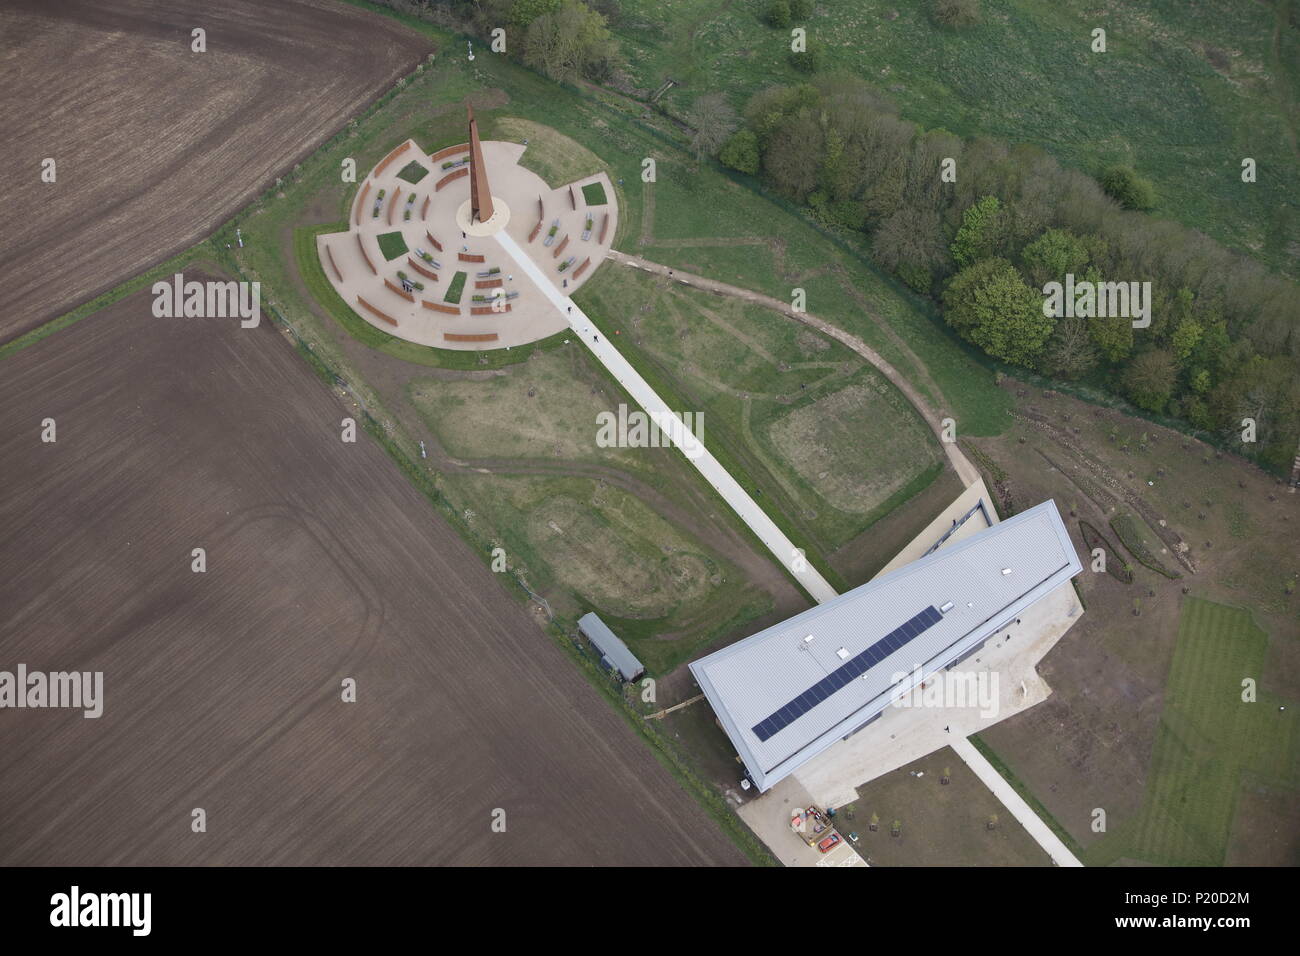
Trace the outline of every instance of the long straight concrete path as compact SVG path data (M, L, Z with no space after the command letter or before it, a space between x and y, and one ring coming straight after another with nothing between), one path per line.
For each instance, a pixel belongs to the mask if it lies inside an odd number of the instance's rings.
M954 736L951 745L953 749L1021 824L1058 866L1081 867L1084 866L987 759L978 751L968 738Z
M512 237L503 231L494 236L504 251L567 319L575 334L668 436L687 458L813 599L820 603L836 597L836 592L788 538L716 459L615 347L599 331L581 309L562 293Z
M813 567L795 560L801 553L668 406L572 300L562 294L520 246L503 231L494 236L505 251L566 318L574 332L648 414L784 566L788 568L807 593L820 603L837 596L835 591ZM1083 865L967 738L954 735L950 742L953 749L995 795L1057 865L1079 867ZM975 481L980 476L957 451L957 472L965 481L973 472Z

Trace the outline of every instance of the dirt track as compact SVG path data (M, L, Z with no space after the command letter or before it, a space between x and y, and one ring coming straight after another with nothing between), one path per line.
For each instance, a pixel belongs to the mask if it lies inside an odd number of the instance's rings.
M426 40L385 18L327 0L224 0L220 5L189 0L119 0L111 4L87 0L11 0L0 9L0 84L7 104L0 130L6 176L0 186L5 235L0 251L0 342L87 300L193 244L284 173L430 51ZM207 53L191 52L191 29L206 29ZM42 160L56 159L57 182L41 182Z
M0 436L0 669L104 671L105 713L98 721L64 710L0 710L0 864L352 864L741 863L742 857L453 532L364 434L355 445L339 441L340 406L275 331L240 329L233 320L155 320L140 293L2 362ZM359 702L340 702L342 678L357 679ZM40 443L40 422L57 419L57 443ZM207 549L207 573L190 571L193 547ZM207 811L207 833L191 833L191 810ZM490 832L492 809L506 809L507 832Z

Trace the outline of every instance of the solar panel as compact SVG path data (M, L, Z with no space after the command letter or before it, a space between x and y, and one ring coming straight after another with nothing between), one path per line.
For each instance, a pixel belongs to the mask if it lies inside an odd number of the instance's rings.
M943 615L931 605L884 636L751 728L760 741L766 741L855 679L940 621Z

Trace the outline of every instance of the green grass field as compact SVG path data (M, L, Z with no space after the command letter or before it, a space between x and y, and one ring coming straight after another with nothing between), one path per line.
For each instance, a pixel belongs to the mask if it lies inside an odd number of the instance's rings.
M412 160L397 173L398 177L412 184L417 184L428 175L429 170L424 165L417 161Z
M1110 163L1130 163L1154 181L1160 200L1158 212L1295 273L1300 183L1295 144L1296 103L1300 101L1300 30L1286 26L1288 3L1243 3L1227 0L1191 4L1169 0L981 0L982 23L963 31L942 31L929 20L929 2L857 1L821 3L806 26L811 41L823 45L828 69L852 72L871 82L900 106L903 116L927 127L1041 146L1066 163L1093 175ZM626 0L613 30L622 37L637 87L653 91L669 76L679 83L658 102L673 114L685 115L694 99L707 92L724 91L738 109L753 92L774 83L799 83L804 77L788 65L790 34L761 23L762 1L722 5L706 0ZM1253 185L1240 179L1242 157L1255 158L1262 173ZM1091 30L1107 29L1107 53L1090 52ZM1285 240L1268 239L1286 209L1291 213Z
M615 410L624 397L601 380L585 351L571 347L536 355L528 362L491 377L415 378L406 386L410 401L450 455L462 459L492 458L525 459L552 462L589 462L653 476L671 454L666 450L597 447L597 414Z
M467 273L458 270L453 277L444 296L444 301L455 304L459 304L461 300L467 277Z
M363 321L328 288L311 244L295 220L308 197L331 196L341 222L357 187L340 187L332 167L342 155L355 155L361 169L410 136L429 150L464 141L459 102L487 88L495 100L475 106L484 135L530 140L523 161L550 182L603 170L610 176L620 208L619 242L626 246L649 227L653 243L644 252L663 261L704 265L722 278L785 298L794 281L807 286L810 310L862 337L957 419L959 430L972 434L998 433L1007 423L1005 394L994 386L991 372L967 353L915 297L869 265L856 251L827 237L794 211L706 166L696 167L687 151L607 98L584 97L556 87L502 58L481 58L472 66L451 58L437 61L347 135L302 165L300 181L287 191L285 200L264 200L259 213L240 222L261 239L239 252L246 267L274 285L286 306L295 300L294 282L272 253L276 237L287 223L294 225L299 270L313 295L354 338L403 360L449 368L499 368L515 364L528 350L461 353L422 348L394 339ZM850 516L861 528L918 492L935 476L923 466L900 488L895 483L873 514ZM780 272L767 247L735 246L733 240L757 231L779 237ZM830 508L793 508L797 521L815 509L828 532L824 543L831 548L840 536ZM640 181L641 159L656 156L660 175L653 186ZM789 469L784 484L807 493L807 478ZM778 363L785 343L775 342L769 350ZM313 341L313 345L334 352L328 341ZM771 494L782 493L781 483L773 481Z
M1286 789L1294 802L1300 782L1300 729L1293 704L1266 691L1268 636L1257 627L1249 611L1190 597L1184 605L1143 804L1134 818L1113 822L1112 830L1087 849L1084 862L1095 866L1126 860L1172 866L1224 865L1240 791L1245 781ZM1243 702L1243 680L1249 678L1259 685L1257 702Z
M808 551L820 567L830 554L929 484L942 468L940 450L926 425L903 397L862 359L841 345L769 309L692 289L625 267L607 265L579 294L578 301L677 410L704 413L706 444Z
M548 597L557 613L574 617L594 608L612 625L656 675L666 672L732 628L770 609L771 600L747 583L739 570L696 537L689 521L667 519L636 497L653 489L670 499L690 468L674 449L601 447L597 444L598 416L627 399L583 349L573 346L541 353L494 376L415 378L406 386L410 403L447 454L482 471L450 475L444 489L473 513L473 521L492 530L516 567Z
M928 305L868 263L860 251L827 237L797 212L735 182L706 164L698 167L680 139L636 115L626 102L610 96L585 96L550 83L501 57L479 57L472 66L459 58L441 58L341 136L303 163L298 178L283 200L264 197L256 206L257 215L242 216L236 223L265 237L261 246L240 249L241 261L282 290L292 285L267 238L295 221L307 196L331 195L341 224L358 187L340 185L335 168L343 156L353 156L364 170L409 136L430 151L464 141L463 115L458 106L468 97L496 96L493 105L475 103L483 136L530 141L522 163L554 185L603 170L611 177L620 211L616 245L625 249L649 228L649 246L635 251L673 266L696 267L718 277L787 300L795 284L807 288L809 310L863 338L957 420L959 432L974 435L997 434L1008 425L1006 396L993 385L991 372L950 334ZM776 238L781 254L778 261L767 247L735 246L735 239L758 234ZM654 185L641 182L641 160L649 155L657 160L659 176ZM444 359L416 359L423 364L444 364ZM482 364L503 362L493 355Z
M467 504L471 523L488 518L512 565L567 618L595 608L654 675L662 675L695 656L716 639L771 609L771 599L745 584L739 572L700 540L659 515L636 496L606 482L569 475L454 475L443 482L450 495Z
M391 261L407 253L408 247L400 231L381 234L376 238L381 252L387 261Z

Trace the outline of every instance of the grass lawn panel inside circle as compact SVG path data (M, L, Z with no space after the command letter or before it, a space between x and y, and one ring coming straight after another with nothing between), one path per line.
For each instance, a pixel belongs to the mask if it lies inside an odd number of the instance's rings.
M396 231L382 234L376 238L381 252L387 261L391 261L408 253L408 247L401 233Z

